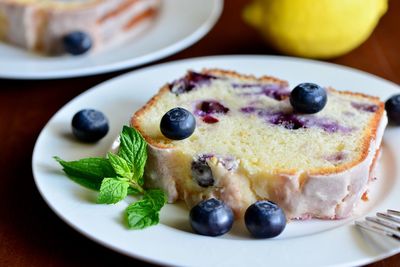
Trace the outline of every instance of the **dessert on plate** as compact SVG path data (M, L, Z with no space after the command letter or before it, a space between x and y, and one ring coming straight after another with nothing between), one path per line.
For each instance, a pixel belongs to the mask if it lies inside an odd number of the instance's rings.
M0 39L11 44L33 51L46 54L58 54L63 53L65 48L63 42L64 38L69 35L78 32L83 33L90 38L93 48L92 50L97 50L109 45L125 40L141 32L148 26L149 22L155 15L160 3L160 0L73 0L69 1L55 0L0 0ZM72 39L77 39L74 35Z
M367 191L369 182L374 178L374 172L387 119L383 104L378 98L362 94L326 88L327 102L322 110L313 114L295 112L291 104L288 82L265 76L260 78L217 69L206 69L201 72L189 71L184 77L164 86L148 103L133 115L130 124L140 132L148 143L148 159L145 171L146 186L162 188L167 192L170 203L182 198L190 208L202 200L214 197L223 201L233 209L236 217L241 217L250 204L262 199L273 201L283 208L288 219L305 219L309 218L338 219L350 216ZM164 136L160 129L160 121L165 113L175 107L181 107L191 112L196 120L196 128L191 136L182 140L172 140Z

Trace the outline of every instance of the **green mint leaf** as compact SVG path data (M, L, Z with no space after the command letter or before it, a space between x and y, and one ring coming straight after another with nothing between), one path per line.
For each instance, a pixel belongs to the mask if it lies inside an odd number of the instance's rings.
M140 191L132 187L129 187L128 190L128 195L137 195L141 193Z
M142 229L159 223L159 212L164 205L167 201L167 197L165 193L161 190L157 189L151 189L146 191L142 199L128 206L126 210L126 217L129 229Z
M132 175L128 162L123 158L110 152L108 154L108 158L113 168L118 175L122 177L129 178L129 180L132 176Z
M167 201L167 197L163 190L157 189L150 189L145 192L143 199L145 199L152 203L153 209L159 211L165 205Z
M151 202L146 199L142 199L133 203L127 207L126 212L126 218L129 229L142 229L159 223L159 212L153 209Z
M138 131L133 128L124 125L122 132L120 136L120 147L118 155L126 160L131 167L132 179L140 185L143 185L144 181L143 178L144 169L147 158L147 143Z
M101 186L102 181L104 177L115 177L116 173L108 160L103 158L87 158L76 161L65 161L58 157L53 158L62 166L64 171L70 179L76 182L81 185L94 190L99 190Z
M118 178L104 178L102 183L98 197L97 202L101 204L114 204L124 199L127 195L128 191L129 183L127 180L123 180Z

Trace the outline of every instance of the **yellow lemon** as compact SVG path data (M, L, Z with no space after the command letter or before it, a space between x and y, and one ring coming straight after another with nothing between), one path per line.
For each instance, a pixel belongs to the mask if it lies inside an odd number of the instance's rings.
M380 18L387 10L387 0L254 0L251 4L246 7L244 11L244 19L259 30L270 44L282 52L291 55L315 58L329 58L338 56L346 53L355 48L365 41L371 34L378 22Z

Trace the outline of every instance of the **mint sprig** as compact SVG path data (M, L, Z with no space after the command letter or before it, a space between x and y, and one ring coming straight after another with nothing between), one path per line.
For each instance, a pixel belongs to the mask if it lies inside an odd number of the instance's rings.
M114 204L126 198L127 194L141 196L141 199L129 205L125 212L127 224L130 229L141 229L159 223L159 213L161 209L165 204L167 200L166 194L161 189L150 189L146 190L143 186L144 182L143 175L147 157L147 143L137 130L128 126L124 126L120 136L120 146L118 154L108 153L106 158L86 158L75 161L65 161L56 156L55 159L62 166L64 171L70 179L85 187L99 191L97 202L101 204Z
M159 220L159 212L164 205L167 201L166 195L162 190L156 189L147 190L142 199L129 205L126 210L126 219L128 223L128 227L131 229L142 229L149 226L153 225L158 224Z
M123 179L115 178L104 178L102 183L101 186L97 201L100 204L113 204L117 203L122 200L127 196L129 184L127 180Z
M118 176L123 177L127 177L127 178L132 176L131 169L128 162L123 158L110 152L108 154L108 159L112 167Z
M71 161L67 162L58 157L54 157L57 162L63 167L63 171L67 174L70 179L76 182L81 185L94 190L99 190L101 186L102 181L104 177L112 177L116 176L114 169L108 160L104 158L87 158L76 161Z
M124 125L123 133L120 137L120 148L117 155L126 160L129 165L132 174L131 178L141 186L144 184L143 176L145 164L147 160L147 144L143 138L138 131L134 130L132 131L127 129L133 129Z

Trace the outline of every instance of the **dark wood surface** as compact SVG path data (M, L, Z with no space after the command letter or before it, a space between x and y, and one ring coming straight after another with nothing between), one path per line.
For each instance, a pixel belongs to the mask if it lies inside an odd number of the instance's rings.
M133 69L129 69L114 73L82 78L45 81L0 80L0 214L0 266L109 266L134 266L142 262L121 255L94 243L70 228L47 207L34 185L31 168L31 156L35 141L42 128L54 113L70 100L94 85ZM346 55L329 61L369 72L394 82L400 85L400 1L391 0L387 14L383 17L373 34L363 45ZM247 1L234 1L230 0L225 3L224 12L217 25L209 34L196 44L175 55L151 64L192 57L226 54L279 54L267 47L256 32L244 24L240 18L240 13ZM370 265L374 267L400 266L400 254Z

